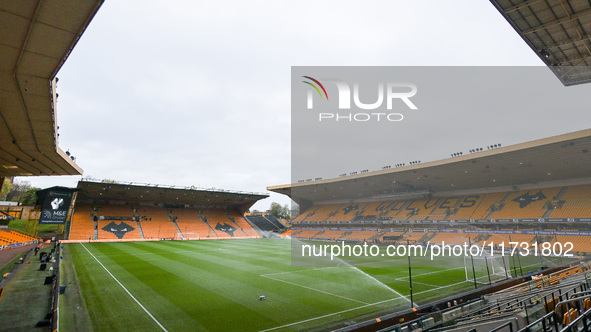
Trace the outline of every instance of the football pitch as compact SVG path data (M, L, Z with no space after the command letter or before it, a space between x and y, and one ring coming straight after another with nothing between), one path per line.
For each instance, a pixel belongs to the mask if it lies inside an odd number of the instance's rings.
M342 266L324 267L291 267L290 240L274 239L249 239L240 240L178 241L66 244L61 270L76 276L69 275L63 280L76 280L81 294L80 304L72 305L68 299L60 300L60 328L64 331L80 331L81 316L89 317L93 331L325 331L342 327L390 313L410 308L408 257L377 257L352 260ZM415 306L473 289L475 283L467 281L463 258L447 257L436 268L414 257L412 262L413 300ZM524 257L520 260L524 271L536 271L542 262L537 258ZM73 296L78 286L74 283L64 296ZM262 294L267 300L258 300Z

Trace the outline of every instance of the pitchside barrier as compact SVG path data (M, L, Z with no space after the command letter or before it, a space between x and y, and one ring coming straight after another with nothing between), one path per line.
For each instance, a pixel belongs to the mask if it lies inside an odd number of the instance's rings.
M40 242L36 240L34 241L23 242L17 243L13 243L5 245L0 245L0 250L13 248L16 247L26 246L32 244L36 244Z
M166 241L171 241L194 240L223 240L246 239L255 239L260 237L249 237L243 236L245 237L223 237L211 238L213 237L205 238L163 238L141 239L96 239L88 240L84 239L74 240L60 240L60 243L93 243L98 242L96 243L105 242L143 242Z

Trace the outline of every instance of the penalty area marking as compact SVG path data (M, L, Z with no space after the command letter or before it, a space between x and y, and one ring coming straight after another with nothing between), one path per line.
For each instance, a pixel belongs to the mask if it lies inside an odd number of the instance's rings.
M402 296L370 304L363 305L358 307L345 310L329 314L308 319L292 323L263 330L258 332L264 332L277 330L283 328L292 326L308 322L333 316L352 311L385 303L403 298L410 298L410 294L405 296ZM420 292L413 294L416 295L436 291L445 288L468 282L467 280L460 282Z
M290 282L270 277L267 275L261 275L259 276L263 277L277 281L286 283L295 286L314 291L333 296L352 301L367 305L371 305L370 304L365 302L346 297L328 292L320 290L305 286Z
M146 312L149 316L163 331L168 332L164 326L142 305L127 289L116 277L94 256L84 245L83 243L80 243L85 250L95 259L112 278L117 282L134 301Z

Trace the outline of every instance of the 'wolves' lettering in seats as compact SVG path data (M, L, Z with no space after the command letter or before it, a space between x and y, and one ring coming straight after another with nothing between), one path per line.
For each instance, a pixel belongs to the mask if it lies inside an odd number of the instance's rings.
M220 224L219 221L215 227L215 229L226 233L233 237L234 237L234 233L237 229L234 227L226 223Z
M541 189L539 192L534 195L530 195L529 191L526 193L520 196L513 199L512 201L517 202L519 203L519 207L522 208L526 207L526 206L535 201L548 198L542 193Z
M476 204L477 200L481 197L478 195L475 195L471 196L466 196L464 200L462 202L459 207L462 208L467 208L472 207Z
M123 222L119 224L114 223L116 222L112 222L101 229L105 231L113 233L114 234L120 239L122 239L126 233L135 230L135 228Z

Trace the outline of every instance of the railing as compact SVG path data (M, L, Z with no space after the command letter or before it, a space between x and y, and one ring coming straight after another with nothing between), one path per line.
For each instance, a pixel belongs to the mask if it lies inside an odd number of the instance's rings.
M488 332L495 332L499 331L504 328L508 326L510 332L513 332L513 322L507 322L497 327L490 331Z
M542 317L526 326L517 332L523 332L544 331L548 331L549 327L553 326L555 331L559 331L558 324L556 319L556 315L554 311L548 313ZM539 328L541 324L541 329Z
M560 331L563 332L589 332L591 329L591 325L589 319L591 315L591 309L589 309L581 315L575 319ZM583 324L583 326L580 326L581 321Z
M57 248L55 252L56 262L54 265L54 272L55 278L52 287L53 288L52 293L52 306L51 310L52 314L52 331L59 331L59 308L60 284L60 273L61 243L57 243Z
M550 299L557 298L561 301L565 298L585 292L588 286L586 282L573 282L577 285L563 292L562 289L566 286L572 285L573 283L569 283L565 285L562 285L557 289L547 293L547 289L539 291L535 294L519 300L512 299L501 303L497 303L486 307L473 313L462 316L455 321L458 322L467 321L480 318L485 319L491 315L495 315L513 312L517 310L524 310L526 321L530 327L530 319L529 315L532 309L537 305L544 305L546 308L548 314L549 314L547 305L548 301L547 296L551 296ZM543 303L539 303L537 302L543 299ZM544 291L546 291L545 295L541 295ZM580 292L576 291L580 288ZM493 312L490 310L496 310Z

